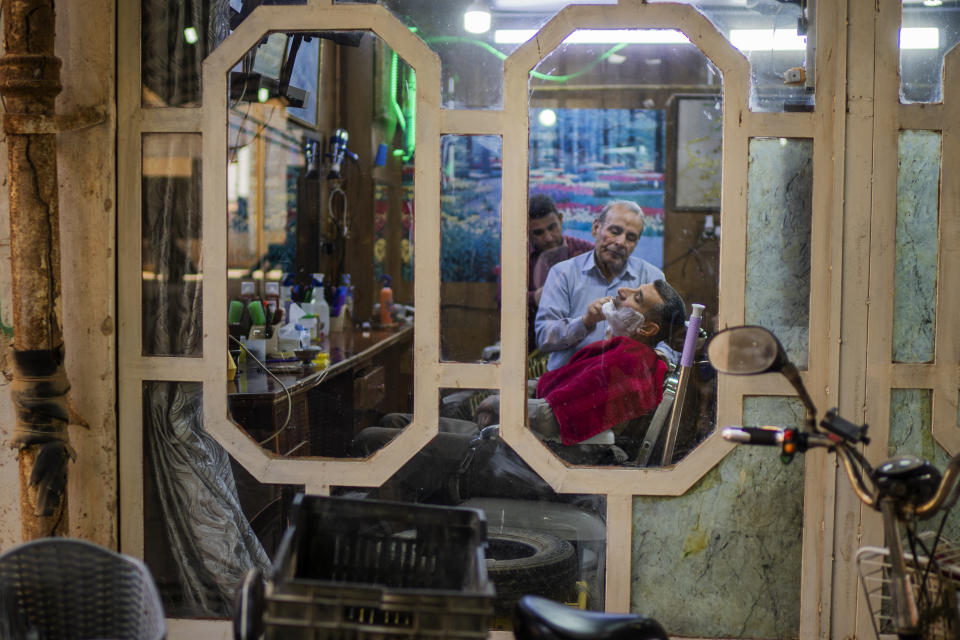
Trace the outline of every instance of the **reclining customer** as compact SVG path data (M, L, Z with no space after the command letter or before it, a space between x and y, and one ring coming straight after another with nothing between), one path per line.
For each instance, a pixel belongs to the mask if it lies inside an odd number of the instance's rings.
M536 381L535 398L528 400L528 415L531 429L543 439L563 443L612 444L614 440L610 428L653 411L662 399L663 380L667 367L665 360L671 356L653 348L661 343L674 344L684 328L685 306L679 294L663 279L634 288L620 287L617 297L606 297L595 301L607 320L609 338L584 345L564 366L546 373ZM480 428L499 422L499 396L490 396L477 407L477 422Z
M555 370L546 372L537 380L536 397L528 401L528 415L531 428L541 439L568 444L614 444L612 428L653 411L662 399L663 382L668 368L663 355L653 349L660 342L673 343L684 327L685 309L682 297L663 279L634 288L620 287L617 296L598 300L608 324L609 338L582 346L566 364ZM357 455L368 455L391 439L412 417L408 414L387 414L379 426L365 429L354 443ZM477 407L477 429L499 422L499 396L490 396ZM463 430L464 421L441 418L439 432L469 436L474 429Z

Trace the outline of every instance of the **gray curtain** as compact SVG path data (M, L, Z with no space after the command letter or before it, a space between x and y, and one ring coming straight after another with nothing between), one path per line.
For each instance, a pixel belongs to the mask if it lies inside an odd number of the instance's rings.
M210 615L227 615L231 613L235 590L247 570L255 566L266 571L269 560L241 510L228 455L203 429L202 420L201 383L158 382L149 385L146 394L145 426L168 544L177 566L182 592L176 600L186 612Z

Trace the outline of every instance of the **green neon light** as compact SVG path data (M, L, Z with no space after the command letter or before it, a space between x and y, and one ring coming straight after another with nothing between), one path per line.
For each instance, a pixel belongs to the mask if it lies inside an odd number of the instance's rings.
M403 131L404 149L398 149L393 152L395 156L402 156L404 162L408 162L413 156L415 147L416 89L416 76L413 69L408 69L408 88L402 108L397 100L399 87L399 76L400 72L399 57L396 52L392 52L390 68L390 83L391 87L389 99L391 107L397 118L398 124Z
M407 112L409 115L409 126L406 130L405 144L405 148L407 152L404 157L404 162L408 162L413 157L415 149L416 141L415 133L416 127L416 75L412 67L409 71L409 89L406 95L406 100Z
M402 130L406 130L406 121L402 110L397 102L396 97L398 86L398 78L399 58L396 52L393 52L391 57L390 74L390 84L391 88L390 95L390 102L393 110L397 117L398 123Z
M534 71L530 71L530 76L541 80L561 83L565 83L592 70L595 66L613 54L627 46L627 43L620 43L612 47L586 66L576 72L560 76L549 75ZM501 60L505 60L508 56L488 43L483 41L470 38L451 36L445 36L426 39L427 44L444 44L455 43L470 44L476 46Z
M393 156L402 156L403 162L409 162L414 155L416 140L416 75L414 69L409 69L408 86L403 107L396 101L399 87L399 55L392 51L390 66L390 106L397 118L398 125L404 132L404 149L393 150ZM541 80L560 83L565 83L592 70L595 66L615 53L627 46L627 43L621 43L613 46L582 69L566 75L557 76L531 71L530 76ZM426 39L427 44L460 43L474 45L502 60L508 56L486 42L471 38L446 36ZM417 33L417 27L410 27L411 32Z

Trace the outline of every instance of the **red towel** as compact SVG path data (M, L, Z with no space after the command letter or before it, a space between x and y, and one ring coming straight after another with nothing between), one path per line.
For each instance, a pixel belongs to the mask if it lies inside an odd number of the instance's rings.
M559 424L563 445L576 444L624 421L644 415L655 409L662 399L663 383L667 366L650 347L627 337L617 337L588 344L577 351L566 365L545 373L538 380L537 397L547 399Z

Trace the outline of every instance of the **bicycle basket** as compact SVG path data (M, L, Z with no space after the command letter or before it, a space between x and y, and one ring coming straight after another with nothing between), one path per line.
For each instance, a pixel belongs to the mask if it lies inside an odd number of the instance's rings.
M931 567L928 557L921 555L915 556L909 552L904 553L908 575L921 624L921 637L927 640L955 639L960 636L956 591L960 585L960 548L942 537L936 546L935 557L936 563ZM887 547L868 547L860 548L856 556L858 570L876 636L895 633L891 610L890 591L891 566ZM925 532L919 537L932 543L933 532Z

